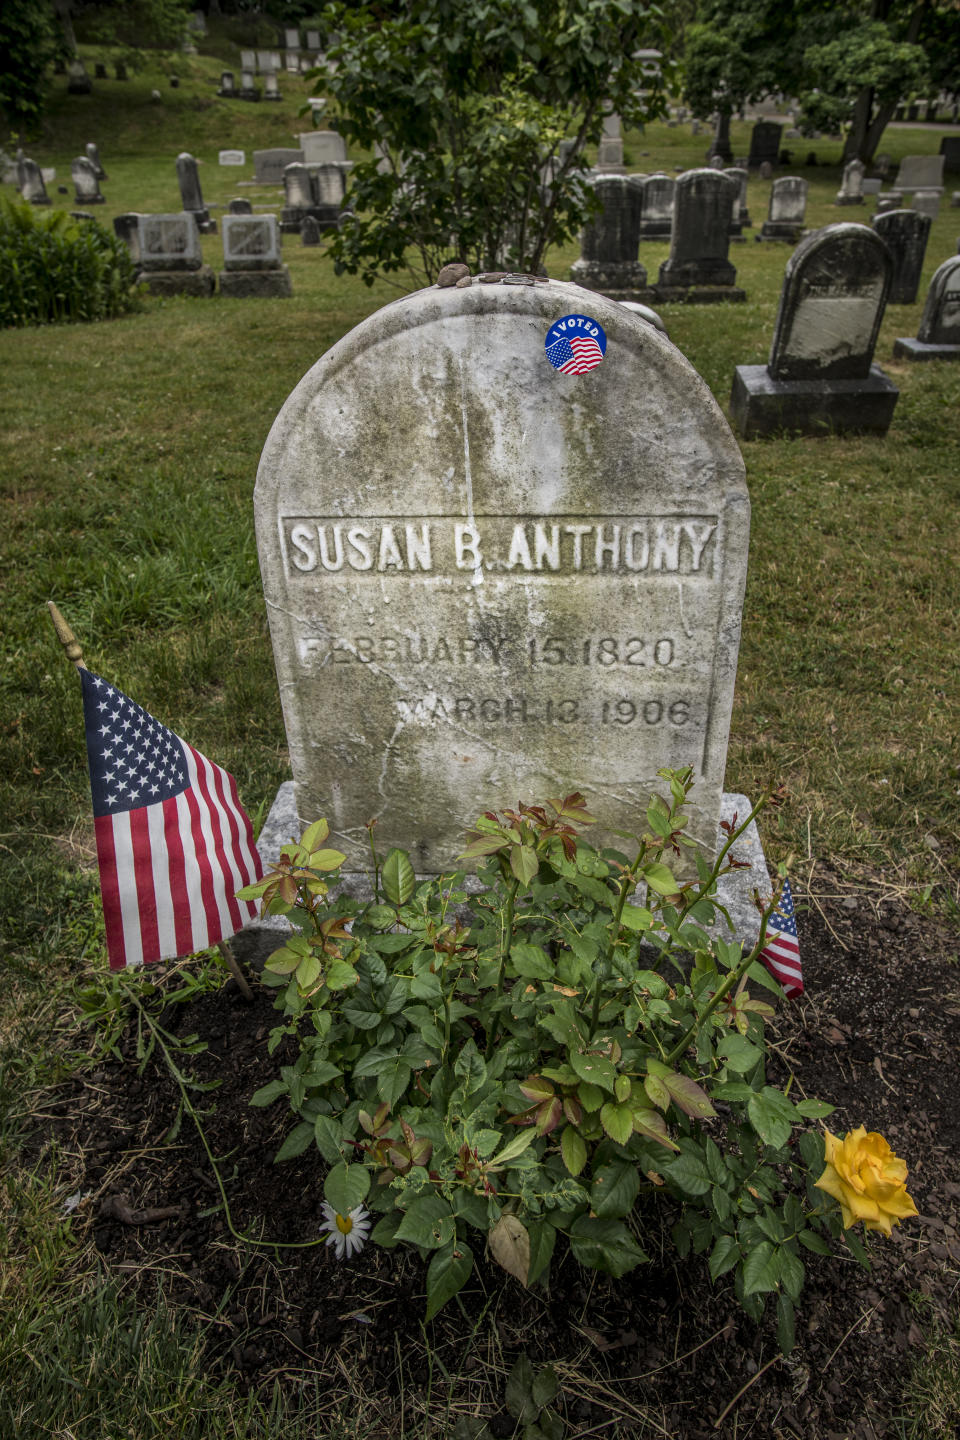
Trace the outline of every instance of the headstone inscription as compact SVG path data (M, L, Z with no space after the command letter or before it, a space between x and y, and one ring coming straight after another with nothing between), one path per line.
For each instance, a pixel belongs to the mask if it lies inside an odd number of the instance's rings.
M199 232L205 234L216 234L216 221L211 219L203 200L199 177L197 160L187 152L181 152L176 161L177 174L183 210L192 214Z
M183 294L200 297L212 296L215 288L214 270L203 262L198 229L193 216L188 212L138 216L139 260L143 279L152 293L164 296Z
M571 280L586 289L600 292L614 300L640 302L649 297L645 267L637 260L643 192L628 176L600 175L591 180L591 186L602 207L601 212L584 226L581 236L581 257L571 267Z
M292 293L289 269L281 263L280 236L275 215L242 215L228 214L223 217L222 232L224 268L219 277L220 295L242 298L286 297Z
M655 173L634 182L640 188L642 200L641 206L640 241L669 239L672 231L676 185L674 177L661 173Z
M931 282L918 331L917 338L897 338L894 343L894 357L915 361L934 360L960 360L960 254L945 261L936 271Z
M781 124L774 122L761 120L754 125L751 134L748 161L748 168L755 169L764 164L768 164L775 168L778 162L781 142Z
M220 166L244 166L246 162L245 151L233 149L219 151L218 156L218 162Z
M553 281L527 286L499 283L423 290L379 310L326 353L290 396L270 432L259 467L255 498L257 540L300 817L326 817L351 870L365 866L366 821L375 816L380 846L405 845L420 872L440 872L462 848L463 831L484 810L582 788L607 826L635 830L660 766L694 765L692 832L714 849L728 736L748 542L748 502L742 460L716 403L683 356L658 332L603 296L590 295L587 312L606 333L605 361L587 375L562 375L545 359L545 340L560 318L585 311L583 290ZM319 727L336 679L338 737Z
M736 427L747 439L787 430L805 433L860 431L887 432L899 391L872 361L890 286L893 262L883 241L867 226L839 222L805 237L787 262L769 361L766 366L736 366L730 410Z
M768 217L762 225L759 239L767 241L781 241L793 244L799 239L804 225L808 188L808 182L800 177L788 176L775 179L771 187Z
M21 178L19 188L23 200L31 205L46 206L52 203L47 193L42 173L38 164L27 156L18 160L18 170Z
M844 168L841 189L837 194L835 203L839 206L847 206L863 204L864 199L864 184L865 166L859 159L853 159Z
M255 183L265 185L282 185L284 181L284 171L288 165L303 162L303 153L298 149L283 148L253 151L253 158L255 170L254 177Z
M96 178L100 181L106 180L108 177L102 166L100 159L97 145L93 142L87 142L85 146L86 157L89 159L95 170Z
M739 185L722 172L704 168L687 171L677 179L670 256L660 267L655 299L662 301L681 300L690 303L704 303L744 301L746 292L735 286L736 270L729 258L730 231L734 210L739 198Z
M74 159L71 163L71 175L75 191L75 204L93 205L106 203L104 197L101 193L94 165L85 155Z
M874 216L873 228L886 244L893 260L893 275L889 300L890 304L914 304L917 298L923 264L931 227L931 218L914 210L896 209Z

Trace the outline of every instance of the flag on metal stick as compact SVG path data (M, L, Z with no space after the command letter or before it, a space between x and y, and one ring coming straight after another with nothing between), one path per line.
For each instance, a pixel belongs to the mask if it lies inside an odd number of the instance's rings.
M804 992L797 927L789 879L785 879L780 900L768 923L765 947L759 957L783 989L788 998L796 998Z

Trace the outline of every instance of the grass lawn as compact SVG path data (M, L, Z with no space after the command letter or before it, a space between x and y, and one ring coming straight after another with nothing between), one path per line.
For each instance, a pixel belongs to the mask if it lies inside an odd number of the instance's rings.
M50 628L44 602L53 597L83 642L86 660L235 775L246 807L260 812L289 770L256 556L251 498L259 455L272 421L295 383L334 342L397 292L334 275L329 259L286 236L292 300L145 299L138 313L111 323L0 332L3 662L0 672L0 929L6 982L1 1007L5 1232L0 1267L0 1389L26 1354L50 1357L63 1319L115 1358L100 1377L121 1435L281 1433L255 1400L221 1395L207 1384L187 1316L135 1319L71 1236L54 1156L15 1161L25 1127L78 1041L72 1022L77 984L104 975L78 684ZM931 274L957 247L960 213L945 206L932 227L918 305L888 308L875 357L902 392L886 438L784 438L743 444L753 515L750 564L726 787L756 796L772 778L788 784L792 803L763 823L768 859L792 858L803 873L820 861L850 879L868 876L923 907L960 919L960 681L960 365L892 363L893 338L915 334ZM278 190L237 189L256 148L295 144L308 86L281 74L282 103L252 105L215 98L220 68L240 69L237 44L218 34L197 57L167 56L130 82L97 82L93 97L69 97L59 76L49 117L27 153L57 171L53 204L72 207L56 190L88 139L99 143L107 202L97 215L180 209L174 158L184 148L198 156L206 202L224 206L235 193L281 208ZM670 335L726 407L735 364L766 360L788 247L758 244L730 247L748 302L730 307L663 307ZM866 219L867 211L833 208L840 177L839 141L795 142L796 160L812 152L808 225ZM625 139L633 170L702 164L709 137L658 124ZM95 1435L94 1418L71 1411L73 1431L43 1429L42 1410L62 1388L52 1359L39 1364L20 1433ZM891 157L938 151L938 132L895 126L884 139ZM768 207L769 183L751 179L748 202L756 233ZM577 249L548 256L550 276L566 279ZM246 149L244 171L218 167L218 149ZM62 1375L96 1363L80 1337ZM640 256L652 279L668 248L645 244ZM221 238L203 237L204 260L221 269ZM734 151L746 154L748 126L733 124ZM148 1391L154 1428L136 1428Z

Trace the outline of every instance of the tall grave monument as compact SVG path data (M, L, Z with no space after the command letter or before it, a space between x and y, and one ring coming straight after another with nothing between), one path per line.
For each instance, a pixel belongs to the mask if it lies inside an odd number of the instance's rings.
M326 353L293 391L270 430L254 492L258 547L300 820L326 817L351 869L366 868L369 820L376 819L378 848L409 847L418 872L442 871L461 849L464 830L483 810L583 789L606 827L637 830L659 767L691 765L695 771L693 832L712 848L716 843L746 570L749 508L742 459L719 407L687 361L661 334L612 301L560 282L470 284L423 290L380 309ZM546 353L568 333L604 346L590 373L563 373Z
M598 291L617 301L642 302L649 297L646 268L638 261L642 193L627 176L603 175L592 180L592 187L602 206L601 213L584 227L581 237L581 257L571 268L571 281L587 289Z
M675 300L697 303L743 301L746 293L735 285L736 270L729 258L730 233L735 210L739 204L739 184L719 171L705 168L688 171L677 178L670 255L660 267L655 297L660 302Z
M183 209L194 217L198 231L203 234L215 234L217 229L216 221L210 217L209 212L204 203L200 184L197 160L187 152L183 152L177 157L176 164L177 174Z
M897 208L874 216L873 228L886 244L893 260L893 272L889 304L912 304L916 302L926 250L932 223L930 217L915 210Z

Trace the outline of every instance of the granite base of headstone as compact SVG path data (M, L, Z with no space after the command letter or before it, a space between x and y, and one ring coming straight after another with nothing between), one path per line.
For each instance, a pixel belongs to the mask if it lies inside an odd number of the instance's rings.
M140 280L152 294L164 297L184 295L200 298L213 296L216 286L215 274L211 267L203 263L197 226L189 212L137 216Z
M916 338L897 338L894 343L894 358L913 361L945 360L952 361L960 360L960 253L944 262L933 275Z
M768 365L736 366L730 405L732 422L746 440L786 431L804 433L887 432L899 394L896 386L871 362L891 283L892 263L888 249L869 227L839 222L805 237L788 260Z
M661 265L652 297L656 303L690 303L699 304L743 302L747 296L736 284L736 270L729 258L730 227L739 196L739 184L720 171L705 168L685 172L676 183L670 257Z
M223 220L223 243L224 267L219 276L220 295L235 298L287 298L293 293L289 269L282 264L280 253L280 235L275 216L226 215Z

